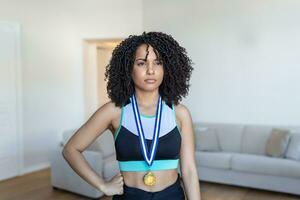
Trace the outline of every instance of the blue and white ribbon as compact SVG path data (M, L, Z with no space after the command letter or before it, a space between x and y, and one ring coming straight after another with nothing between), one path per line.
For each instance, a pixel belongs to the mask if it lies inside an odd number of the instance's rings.
M161 96L159 96L157 106L156 112L155 123L153 138L152 140L150 152L148 152L148 148L146 142L144 132L142 125L139 111L135 95L133 93L133 97L130 98L131 100L134 114L136 125L140 140L141 151L142 151L144 158L149 166L151 166L155 156L157 148L161 122L162 106L162 101Z

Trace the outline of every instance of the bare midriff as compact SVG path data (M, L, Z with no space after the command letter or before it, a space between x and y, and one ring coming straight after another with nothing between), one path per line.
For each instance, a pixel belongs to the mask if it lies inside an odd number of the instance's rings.
M178 173L177 169L171 169L169 170L162 170L150 171L154 174L156 178L156 184L153 186L148 186L143 182L143 178L147 171L143 172L144 171L136 171L138 172L130 171L121 171L121 173L123 177L124 182L127 186L132 187L138 188L146 191L153 192L160 191L171 185L176 182L178 174Z

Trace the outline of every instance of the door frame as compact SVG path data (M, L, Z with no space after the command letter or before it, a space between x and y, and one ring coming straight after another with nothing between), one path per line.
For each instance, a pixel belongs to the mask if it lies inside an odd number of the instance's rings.
M96 109L97 109L98 105L97 98L98 100L98 94L97 85L98 81L97 76L97 70L98 64L97 60L98 54L98 49L101 48L110 48L114 47L124 39L121 38L110 38L106 39L87 39L83 40L83 53L84 61L83 59L84 71L84 114L85 114L84 118L87 120Z
M16 105L16 124L17 146L17 164L18 162L17 171L17 176L24 174L24 148L23 131L24 133L23 124L23 93L22 86L23 88L22 79L22 70L21 49L21 26L19 23L6 21L2 21L1 20L0 25L6 27L14 32L15 46L16 51L15 60L15 70L14 68L15 74L15 83Z

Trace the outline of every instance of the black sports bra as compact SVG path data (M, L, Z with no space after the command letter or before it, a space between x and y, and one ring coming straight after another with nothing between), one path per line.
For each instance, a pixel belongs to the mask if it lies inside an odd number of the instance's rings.
M180 149L181 145L181 134L178 125L177 125L175 112L173 104L167 104L162 100L162 109L161 124L157 149L154 160L151 166L148 165L143 156L141 150L139 138L136 128L132 106L129 98L126 103L122 105L121 117L119 127L115 134L115 145L116 155L119 165L120 171L136 171L161 170L174 169L178 167ZM140 113L143 128L148 148L150 150L152 140L155 121L155 115L145 115Z

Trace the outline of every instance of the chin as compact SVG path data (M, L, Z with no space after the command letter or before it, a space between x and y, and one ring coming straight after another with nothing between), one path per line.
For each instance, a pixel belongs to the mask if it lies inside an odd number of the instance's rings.
M155 91L159 89L159 87L155 86L147 86L149 87L146 86L142 88L144 89L142 90L149 91Z

